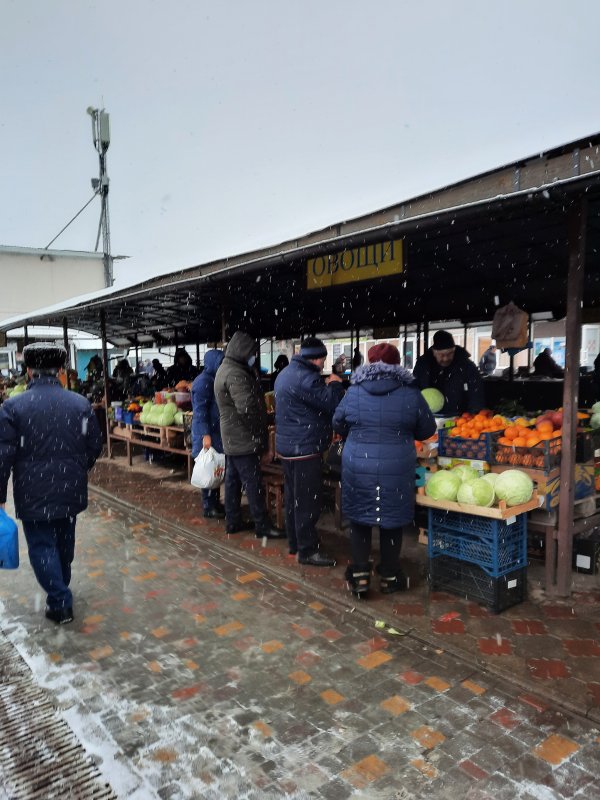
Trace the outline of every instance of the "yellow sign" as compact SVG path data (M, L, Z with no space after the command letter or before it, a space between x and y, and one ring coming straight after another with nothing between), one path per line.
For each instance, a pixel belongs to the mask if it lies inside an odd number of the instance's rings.
M403 272L403 241L399 240L382 242L307 260L307 289L313 289L322 288L397 274Z

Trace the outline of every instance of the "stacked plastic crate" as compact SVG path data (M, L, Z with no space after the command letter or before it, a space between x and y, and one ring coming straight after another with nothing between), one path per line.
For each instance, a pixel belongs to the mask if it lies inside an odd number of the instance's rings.
M527 588L527 515L523 513L505 518L494 518L433 508L428 508L429 581L432 590L441 590L460 595L487 606L496 613L525 600Z

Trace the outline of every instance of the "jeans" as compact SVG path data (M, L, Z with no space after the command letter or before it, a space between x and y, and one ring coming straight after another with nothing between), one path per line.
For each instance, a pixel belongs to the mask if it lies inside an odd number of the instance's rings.
M225 487L225 504L226 528L238 527L241 523L241 493L243 488L247 496L250 512L255 524L255 531L258 536L260 532L270 528L270 521L267 515L260 463L260 456L255 454L236 456L226 456Z
M76 516L62 519L48 520L21 520L28 546L29 560L37 580L47 594L47 607L51 610L58 610L72 607L73 599L69 586L71 578L71 566L74 556Z
M402 527L385 529L380 527L380 574L386 577L393 577L400 569L400 563L399 559L402 543ZM362 566L368 565L371 548L372 527L352 522L350 534L352 559L355 566Z
M319 539L316 528L321 511L322 479L322 462L320 456L307 459L282 459L284 475L284 491L286 522L286 526L289 548L292 552L297 550L301 558L307 558L316 553L319 547Z
M220 497L220 489L202 489L202 496L203 508L204 512L207 512L216 509L219 503Z

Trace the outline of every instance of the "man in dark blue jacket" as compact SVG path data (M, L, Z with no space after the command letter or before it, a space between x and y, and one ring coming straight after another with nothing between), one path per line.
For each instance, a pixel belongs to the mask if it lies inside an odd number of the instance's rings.
M224 358L223 350L213 349L206 351L204 358L204 371L194 379L191 392L193 413L192 424L192 457L196 458L203 449L213 448L220 453L224 453L220 428L219 410L216 401L214 389L215 375ZM202 489L204 517L208 518L225 519L225 509L219 502L220 489Z
M445 403L440 413L447 416L453 416L466 411L476 413L484 407L484 396L482 380L477 368L466 349L456 345L452 336L448 331L439 330L434 334L432 347L416 360L412 375L420 389L437 388L444 396Z
M287 537L291 554L298 552L299 563L317 566L335 566L335 561L319 551L319 542L316 526L321 511L322 455L331 443L333 413L344 395L341 380L337 375L331 375L328 386L321 374L327 354L325 346L321 340L310 336L302 342L300 354L293 357L291 362L275 380L276 451L283 463Z
M74 553L76 516L87 507L87 474L102 450L102 439L99 427L90 404L84 397L62 389L58 376L66 364L66 349L50 343L36 343L25 347L23 351L24 363L31 381L27 391L4 402L0 409L0 507L5 506L8 478L12 470L14 499L17 517L21 519L28 546L30 562L39 583L47 594L46 617L59 624L73 621L73 600L69 586Z

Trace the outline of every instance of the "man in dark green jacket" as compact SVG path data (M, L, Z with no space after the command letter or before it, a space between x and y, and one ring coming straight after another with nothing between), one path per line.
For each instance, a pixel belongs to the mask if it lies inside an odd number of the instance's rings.
M215 397L219 409L221 434L226 457L225 496L226 529L228 533L236 533L247 528L241 517L241 492L243 488L247 496L257 538L282 538L286 535L272 528L266 508L261 472L261 459L271 460L273 454L267 452L268 437L266 412L263 394L253 367L258 349L257 342L245 332L237 331L228 344L223 362L217 371L214 385Z

